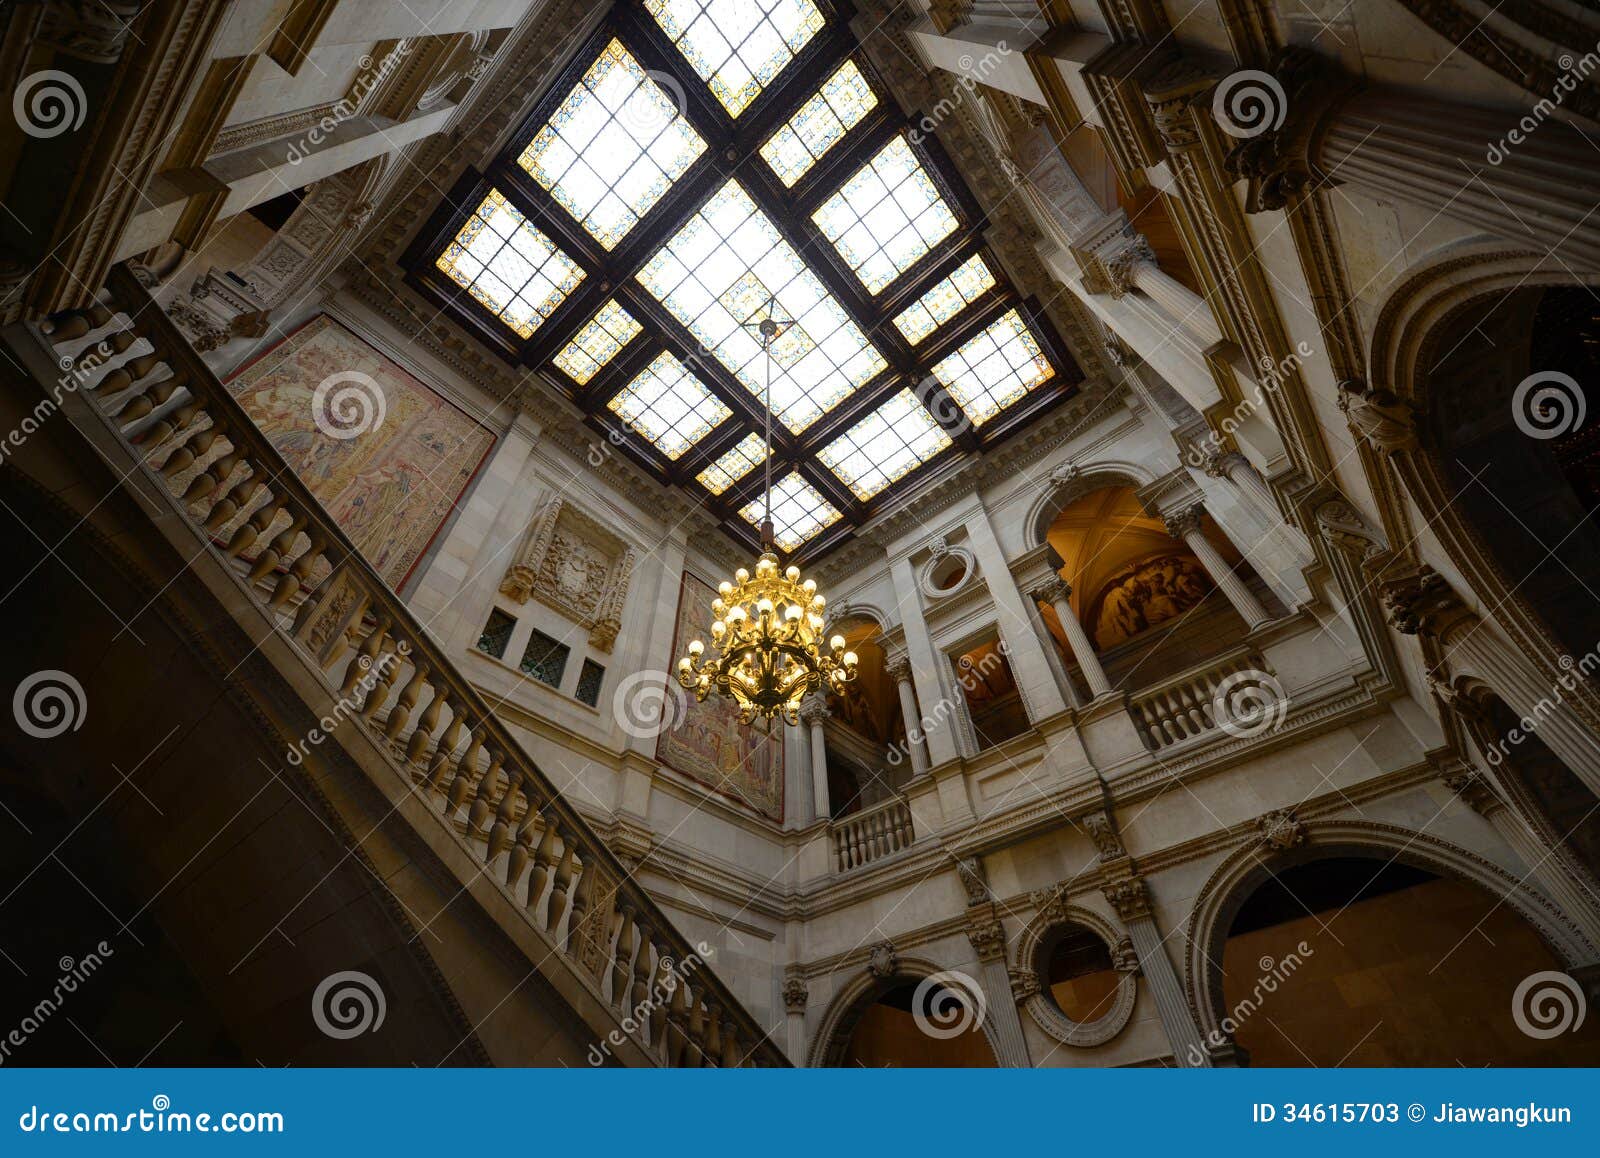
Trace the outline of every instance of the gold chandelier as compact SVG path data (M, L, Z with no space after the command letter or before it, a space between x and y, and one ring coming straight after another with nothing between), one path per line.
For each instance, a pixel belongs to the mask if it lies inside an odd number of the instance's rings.
M774 317L775 300L769 297L766 306L741 324L759 331L766 356L766 506L761 532L763 550L752 574L745 567L736 570L733 582L723 581L712 607L711 637L715 654L707 658L702 640L692 640L678 666L678 681L702 702L715 690L737 702L741 723L776 716L797 725L799 704L808 693L825 689L836 693L856 677L858 660L842 636L834 635L823 650L825 597L817 592L815 580L803 580L796 565L780 570L775 548L772 517L771 344L792 322Z

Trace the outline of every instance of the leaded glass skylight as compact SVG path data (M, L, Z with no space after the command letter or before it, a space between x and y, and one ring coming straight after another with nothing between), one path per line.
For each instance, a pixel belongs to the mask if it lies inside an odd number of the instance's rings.
M1054 376L1055 370L1043 353L1038 342L1016 309L1012 309L933 367L932 373L960 405L974 426L981 426L1005 408Z
M731 117L739 116L824 26L824 17L811 0L646 0L646 7Z
M956 315L985 291L995 286L996 280L981 254L975 254L929 290L911 306L894 318L894 323L911 345L915 346L940 326Z
M853 60L847 60L799 110L769 138L759 152L786 187L791 187L834 145L879 104L877 98Z
M660 199L707 147L668 93L616 39L612 40L518 158L518 164L543 186L605 249L612 249Z
M755 468L763 463L767 457L766 444L762 436L752 432L697 475L697 480L715 495L720 495Z
M769 295L776 298L778 313L795 321L773 344L772 411L796 435L887 366L885 359L737 182L730 179L638 273L638 279L757 399L763 398L768 368L759 337L740 324L765 308Z
M811 218L871 294L877 294L960 225L903 135L896 136L814 212Z
M585 277L585 272L546 235L531 224L498 190L491 189L435 263L438 268L468 292L522 338L528 338L569 295Z
M623 347L642 331L642 326L612 298L597 313L553 359L554 363L579 385L584 385L619 353Z
M793 472L774 484L772 496L772 514L775 541L783 550L792 551L839 519L842 513L830 504L818 491L797 472ZM740 511L740 516L759 529L765 510L765 495L756 497Z
M818 452L818 457L865 502L918 466L951 445L952 441L910 389L903 389L883 405Z
M663 351L608 403L608 408L651 442L668 459L675 460L728 417L732 412L722 401L711 394L671 352Z

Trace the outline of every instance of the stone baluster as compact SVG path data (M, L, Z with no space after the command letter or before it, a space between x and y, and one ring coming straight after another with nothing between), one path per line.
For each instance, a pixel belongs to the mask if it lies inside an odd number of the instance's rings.
M481 722L471 729L467 746L456 764L447 796L446 816L455 817L466 803L468 794L475 782L478 770L478 758L485 744L487 727Z
M267 604L274 612L283 608L305 587L316 564L322 559L327 546L327 538L320 531L309 534L307 546L281 576Z
M444 688L435 686L428 705L419 718L406 744L406 759L409 765L417 763L425 753L441 718L442 710L449 697ZM425 681L429 674L429 666L425 663L419 663L417 681Z
M513 835L511 825L524 774L518 764L513 763L508 770L506 788L500 796L488 837L487 860L492 861L513 843ZM507 881L514 885L515 881Z
M550 901L546 917L546 928L552 934L556 933L566 909L569 890L573 877L577 843L575 833L569 828L562 827L558 829L563 851L553 871Z
M424 661L418 661L412 670L411 677L403 687L394 705L389 712L384 729L385 738L394 742L403 730L426 684L430 666Z
M1054 608L1073 655L1088 684L1092 700L1111 693L1113 688L1088 635L1070 604L1071 586L1057 575L1031 591L1031 597L1037 602L1050 604Z
M557 837L556 826L552 817L547 814L542 817L543 829L533 855L534 866L530 881L526 904L530 916L534 916L545 892L546 884L553 878L556 861L555 849Z
M1242 578L1237 575L1204 533L1201 506L1197 504L1184 510L1166 515L1164 519L1168 533L1186 544L1227 599L1252 630L1270 620L1271 616Z
M468 814L467 829L470 835L482 831L485 822L495 807L500 773L505 760L505 753L497 747L489 747L489 766L477 782Z
M612 973L612 1002L618 1009L626 1010L630 999L630 979L632 975L632 963L636 944L634 937L636 910L632 902L625 900L620 903L621 923L618 935Z
M426 774L426 781L430 789L442 795L446 794L446 780L453 756L459 743L465 723L465 719L460 700L445 692L443 696L451 714L448 724L435 749L435 754Z

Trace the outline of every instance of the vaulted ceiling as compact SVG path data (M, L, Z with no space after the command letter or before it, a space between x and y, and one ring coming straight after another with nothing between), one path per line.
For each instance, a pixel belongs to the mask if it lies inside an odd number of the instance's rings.
M848 6L821 0L646 0L618 3L545 88L504 152L484 170L469 169L445 196L406 254L407 280L512 363L538 370L584 411L596 435L711 509L733 537L755 544L769 468L778 543L783 550L812 558L835 546L917 480L957 456L984 452L1071 395L1082 376L1037 302L1017 292L982 239L988 220L920 114L907 117L855 38ZM769 355L755 326L769 315L783 323ZM769 424L774 451L770 465L763 451Z

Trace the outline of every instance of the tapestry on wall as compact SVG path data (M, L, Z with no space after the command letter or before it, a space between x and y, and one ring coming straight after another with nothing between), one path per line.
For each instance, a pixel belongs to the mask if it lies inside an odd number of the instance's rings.
M324 314L310 321L233 376L228 389L373 566L393 588L400 586L439 530L494 442L492 433L348 329ZM320 404L324 422L317 422L316 404Z
M674 697L673 726L660 733L656 758L666 765L737 800L775 821L782 822L784 804L782 727L739 723L737 710L728 699L715 695L701 703L674 684L681 697ZM690 640L707 635L715 591L709 584L686 574L682 585L672 655L682 655Z

